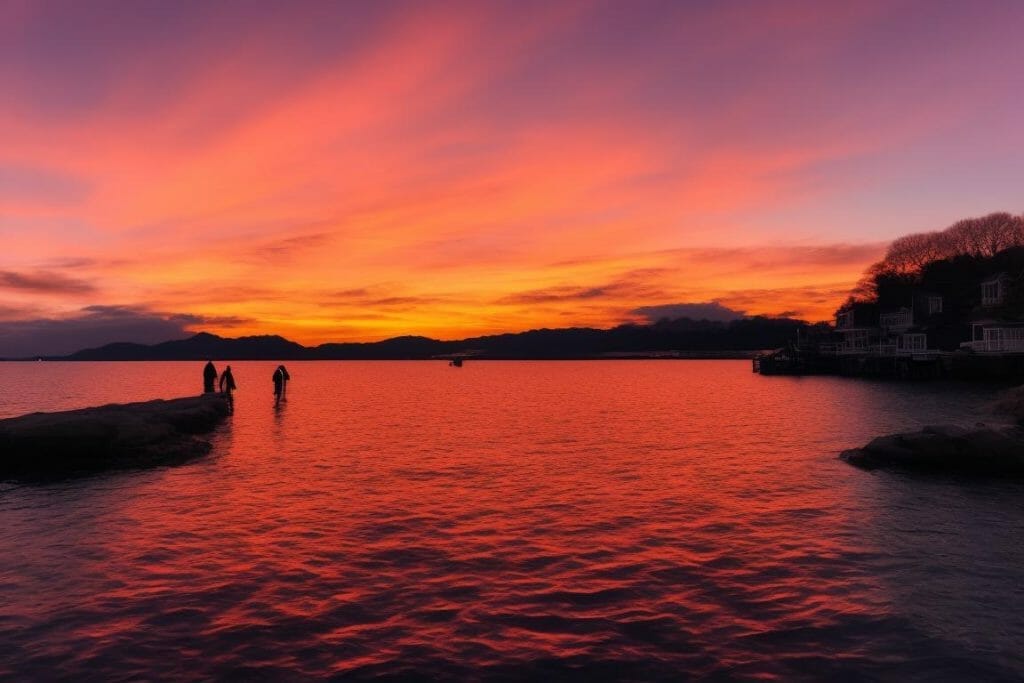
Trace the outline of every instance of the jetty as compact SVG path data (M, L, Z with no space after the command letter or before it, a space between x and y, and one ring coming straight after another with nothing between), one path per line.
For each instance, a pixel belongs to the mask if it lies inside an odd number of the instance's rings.
M55 478L114 469L138 468L182 462L208 453L213 446L199 436L213 431L230 413L229 403L222 394L206 394L196 397L112 405L60 412L35 413L0 421L0 479Z

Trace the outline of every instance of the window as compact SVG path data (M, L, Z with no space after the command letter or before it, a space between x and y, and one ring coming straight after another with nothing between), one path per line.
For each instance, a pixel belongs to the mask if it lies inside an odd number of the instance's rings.
M1024 351L1024 328L1020 327L1012 328L985 328L983 333L984 335L983 350L993 352L1019 352Z
M1000 304L1002 301L1002 294L1001 281L997 281L987 282L982 284L982 304L987 306Z
M933 296L928 298L928 310L929 316L943 312L943 299L939 296Z
M898 328L909 328L913 323L913 319L912 312L907 309L903 309L897 312L885 313L880 316L880 326L887 329Z
M867 330L857 330L847 335L846 338L850 348L855 349L867 349L869 339Z
M927 335L922 333L916 333L914 334L907 334L903 335L903 350L911 352L922 351L927 350Z

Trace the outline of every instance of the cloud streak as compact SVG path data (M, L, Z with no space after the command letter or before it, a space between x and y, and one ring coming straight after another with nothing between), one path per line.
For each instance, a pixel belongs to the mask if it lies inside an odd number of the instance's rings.
M77 295L95 292L95 288L92 284L83 280L69 277L54 272L38 271L30 272L0 271L0 289L13 290L18 292L38 294L68 294Z

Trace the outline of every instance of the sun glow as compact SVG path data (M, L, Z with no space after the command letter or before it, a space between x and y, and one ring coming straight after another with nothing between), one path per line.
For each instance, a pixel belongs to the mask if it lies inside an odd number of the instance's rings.
M184 6L107 17L112 9L9 3L0 12L0 43L6 45L0 84L8 95L0 112L0 224L4 297L0 321L72 317L90 306L112 306L227 335L281 333L303 342L376 339L410 333L448 338L545 326L608 325L639 319L638 307L713 301L745 313L825 319L891 237L1004 207L1018 195L1004 180L1012 160L996 141L1021 140L1015 119L991 113L1018 110L1020 53L1002 54L998 37L1014 22L935 14L935 49L873 40L880 24L914 22L913 4L867 3L842 10L793 6L636 8L627 18L586 2L534 9L526 22L515 4L477 3L455 8L310 5L305 11ZM861 65L866 41L888 59L884 79ZM92 37L73 30L81 20L105 28ZM886 115L896 107L921 113L914 120ZM935 192L956 181L958 193ZM954 98L950 78L964 87ZM948 147L953 131L964 144Z

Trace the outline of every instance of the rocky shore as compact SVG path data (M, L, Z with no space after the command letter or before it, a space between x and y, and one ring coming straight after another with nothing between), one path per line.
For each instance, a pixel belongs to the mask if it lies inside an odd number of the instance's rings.
M126 404L115 404L79 410L49 413L36 413L0 421L0 479L56 477L114 469L133 468L180 462L209 453L212 444L198 436L212 431L229 413L228 403L222 395L209 394L204 396Z
M930 426L918 431L881 436L862 447L843 451L839 457L852 465L865 469L886 468L971 475L1024 476L1024 386L1005 393L994 406L995 412L1016 421L1010 425L990 425L980 424L970 427L950 425Z

